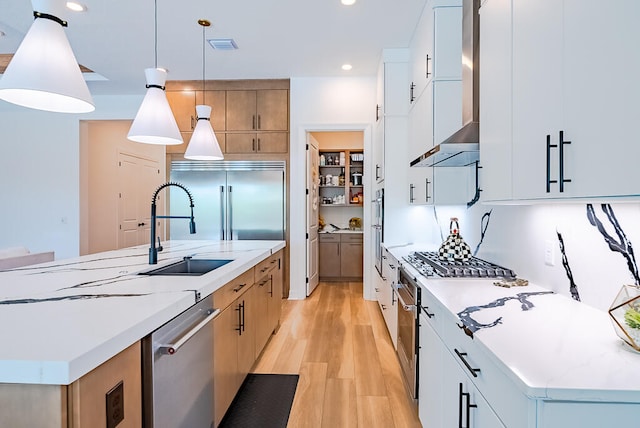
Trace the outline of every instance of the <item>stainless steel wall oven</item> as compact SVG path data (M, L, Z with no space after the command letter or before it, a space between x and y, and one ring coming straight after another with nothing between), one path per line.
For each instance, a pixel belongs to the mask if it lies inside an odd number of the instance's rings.
M418 348L419 350L418 335L419 311L421 300L421 289L416 280L408 272L401 268L399 271L398 281L395 287L398 298L398 330L397 353L409 392L413 399L417 401L418 393L418 384L417 380L418 370Z

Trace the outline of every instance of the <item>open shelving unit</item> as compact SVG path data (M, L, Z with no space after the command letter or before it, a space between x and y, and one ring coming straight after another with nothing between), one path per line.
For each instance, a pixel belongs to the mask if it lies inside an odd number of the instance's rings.
M332 150L330 151L320 151L320 156L325 158L325 165L319 163L320 185L320 205L324 207L342 207L346 206L357 207L361 207L363 199L363 172L364 156L362 150ZM332 184L327 184L327 176L338 177L344 172L344 183ZM340 153L345 153L344 164L340 164ZM343 203L341 197L345 197Z

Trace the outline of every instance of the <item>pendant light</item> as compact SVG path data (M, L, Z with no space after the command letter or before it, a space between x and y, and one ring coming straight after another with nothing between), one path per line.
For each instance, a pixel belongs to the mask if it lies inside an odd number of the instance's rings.
M157 0L154 0L154 10L155 68L145 68L146 85L147 91L142 103L138 111L127 136L129 140L142 143L161 145L178 145L184 143L181 134L168 102L165 91L165 84L167 76L166 70L157 67Z
M66 113L86 113L95 110L92 98L77 61L64 31L68 23L60 18L65 13L64 0L32 0L35 19L0 80L0 98L8 102L29 108Z
M202 26L202 53L203 75L202 81L203 87L203 105L196 105L197 122L190 141L184 156L186 159L199 160L220 160L224 158L210 121L211 107L206 105L205 96L206 98L205 83L205 28L211 25L209 21L201 18L197 23Z

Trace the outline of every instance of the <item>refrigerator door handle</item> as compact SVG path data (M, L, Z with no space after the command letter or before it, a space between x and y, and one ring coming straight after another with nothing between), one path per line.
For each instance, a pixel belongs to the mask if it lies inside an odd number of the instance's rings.
M232 187L230 184L228 187L228 212L229 236L229 240L233 240L233 213L232 192Z
M224 187L222 184L220 187L220 223L221 239L225 241L225 224L224 193Z

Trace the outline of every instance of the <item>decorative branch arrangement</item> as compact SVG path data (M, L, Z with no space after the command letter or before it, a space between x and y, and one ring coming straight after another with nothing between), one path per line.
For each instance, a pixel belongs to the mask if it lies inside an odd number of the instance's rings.
M618 240L608 234L602 222L597 217L592 204L587 204L587 217L589 221L602 235L605 241L608 245L611 251L618 252L626 259L628 267L634 279L636 285L640 285L640 277L633 249L632 244L627 238L624 232L619 224L612 208L610 204L601 204L602 211L607 215L609 221L615 230Z
M566 252L562 235L560 232L556 231L558 237L560 249L562 256L562 263L570 283L570 287L569 288L572 298L577 301L581 301L577 286L574 280L572 273L566 254Z

